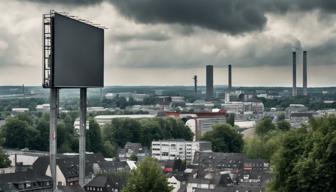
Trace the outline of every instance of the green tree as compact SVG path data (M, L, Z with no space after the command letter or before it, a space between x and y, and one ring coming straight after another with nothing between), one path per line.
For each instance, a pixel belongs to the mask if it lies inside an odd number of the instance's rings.
M141 125L140 124L137 120L133 119L125 118L118 118L113 120L111 124L107 124L104 128L104 134L105 140L107 140L111 142L112 143L117 143L120 147L124 147L124 146L128 141L133 142L139 142L139 134Z
M259 122L258 123L256 127L256 134L259 136L263 136L267 134L269 132L276 129L276 127L273 123L271 118L267 117L265 118Z
M1 147L0 148L0 168L5 168L10 166L11 162L8 157L9 156L5 154Z
M169 192L173 189L168 184L167 178L163 172L157 160L156 160L152 158L148 157L141 162L137 169L132 171L129 178L128 183L124 189L124 192Z
M231 125L227 124L218 124L213 126L213 130L205 133L203 137L202 136L202 140L210 141L212 143L212 147L213 151L218 152L231 152L238 153L242 151L243 149L244 142L241 134L236 131Z
M256 159L261 159L270 160L273 155L279 148L282 144L282 139L285 132L272 132L265 136L261 137L257 136L254 138L245 140L244 148L244 152L249 158Z
M277 121L276 124L277 129L281 130L282 131L289 131L291 127L290 123L289 122L285 120L280 120L282 121Z
M105 157L115 157L117 153L118 148L116 144L113 145L110 141L105 141L103 145L103 153Z
M37 138L33 148L39 150L44 151L48 151L49 149L49 116L43 116L37 121L36 128L38 131Z
M141 143L145 145L146 146L150 146L152 141L155 140L159 140L164 138L163 128L162 130L161 127L160 122L155 120L156 119L143 119L139 122L141 122L141 132L140 139Z
M101 131L99 125L92 117L89 121L89 131L88 129L86 133L87 135L86 139L87 143L87 150L95 153L104 151L103 150L102 140Z
M336 164L335 160L336 156L336 116L330 116L312 120L308 126L303 128L286 132L286 134L282 141L282 145L272 157L273 171L274 176L271 183L270 188L273 191L336 191L336 186L334 185L336 181Z
M14 117L6 120L6 123L3 128L5 133L5 146L11 148L17 148L21 149L26 147L30 147L27 144L31 142L29 140L32 138L27 137L27 131L30 125L25 121L19 119L15 117Z

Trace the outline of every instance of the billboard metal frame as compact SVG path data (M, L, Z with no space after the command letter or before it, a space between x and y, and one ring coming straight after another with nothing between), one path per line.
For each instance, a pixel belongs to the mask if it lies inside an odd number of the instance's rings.
M79 19L77 17L71 16L66 13L62 13L51 10L49 14L43 14L42 25L42 84L43 88L50 88L50 131L49 138L50 168L50 172L52 179L53 191L57 191L57 171L56 167L57 145L57 122L59 114L59 92L61 88L68 88L66 87L56 87L54 84L54 48L54 17L56 13L78 21L98 28L105 29L107 28L102 27L85 20ZM80 114L80 123L79 146L79 183L83 188L85 184L85 145L86 119L87 97L87 87L70 87L73 88L80 88L80 104L79 108Z

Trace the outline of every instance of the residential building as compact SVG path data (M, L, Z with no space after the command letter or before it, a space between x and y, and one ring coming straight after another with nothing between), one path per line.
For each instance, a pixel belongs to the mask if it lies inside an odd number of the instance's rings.
M286 107L286 111L287 117L290 117L292 113L303 112L307 112L308 110L308 108L302 104L290 104L290 105L287 109Z
M30 170L29 171L21 172L10 173L4 174L0 174L0 192L5 192L9 191L14 192L29 192L33 191L40 192L52 192L52 181L51 177L39 174L34 171Z
M119 152L118 156L120 161L124 161L131 160L131 158L136 158L137 160L141 160L145 158L147 156L149 156L149 154L148 150L141 145L141 143L135 143L127 142L124 147L125 148L120 149Z
M241 114L243 114L247 112L251 112L253 114L263 114L264 110L264 106L262 102L228 102L223 104L222 105L223 109L228 113Z
M97 176L91 181L87 184L86 184L84 188L86 192L121 192L124 187L126 186L127 182L126 177L119 176L115 175L99 175L101 176Z
M45 113L49 113L50 111L50 104L40 104L42 105L37 105L36 108L37 111L40 112Z
M165 115L167 117L179 118L185 121L185 125L189 127L194 134L194 136L193 140L196 141L200 140L201 137L207 132L212 130L212 126L216 124L219 124L226 123L227 115L226 111L220 110L216 112L204 112L188 113L170 112L166 112Z
M226 123L226 119L228 119L224 116L220 117L200 117L192 118L186 121L186 126L188 126L191 130L193 132L194 136L193 140L196 141L200 140L201 138L206 132L211 131L213 126L217 124L222 124Z
M59 186L58 185L57 190L56 192L85 192L85 190L81 187L79 185L75 185L73 186Z
M29 108L12 108L12 112L15 113L20 113L29 112Z
M187 181L187 192L208 190L209 191L254 191L259 192L264 190L271 177L270 169L270 165L268 161L260 159L249 159L244 154L238 153L226 153L204 152L196 152L192 165L192 169L188 172L192 174Z
M181 186L181 181L179 181L174 175L170 175L172 176L168 177L168 185L174 188L173 189L171 192L178 192Z
M152 150L152 157L153 157L159 160L172 160L179 159L184 160L188 163L192 162L193 160L194 155L196 151L211 151L211 143L207 141L197 141L173 140L163 140L159 141L152 141L151 152Z
M139 102L143 102L145 98L147 98L150 96L147 94L141 94L126 92L122 92L120 93L107 93L105 96L106 99L114 99L116 97L123 97L127 99L125 100L129 101L130 98L134 99L134 101Z
M58 185L65 186L73 186L79 184L79 155L58 155L56 161L56 165L57 177ZM86 154L85 177L85 184L92 180L97 172L99 172L99 163L104 162L104 157L100 154ZM35 161L33 165L33 169L39 174L44 175L51 176L50 168L49 163L49 155L44 157L40 157Z
M104 125L112 122L114 120L112 119L121 118L126 118L137 119L148 118L152 118L156 117L156 115L150 114L132 114L128 115L99 115L94 117L94 118L96 121L100 126L100 127L104 126Z

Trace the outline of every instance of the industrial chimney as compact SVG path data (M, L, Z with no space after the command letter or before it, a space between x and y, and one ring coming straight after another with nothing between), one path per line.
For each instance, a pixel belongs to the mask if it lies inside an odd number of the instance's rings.
M306 96L308 95L307 86L307 51L303 51L303 95Z
M196 97L197 95L197 76L196 74L193 78L194 82L194 93Z
M293 64L293 67L292 65L293 69L292 71L293 73L293 85L292 92L292 96L297 96L297 92L296 81L296 53L294 50L292 53L292 57L293 61L292 60Z
M214 92L213 85L213 66L211 65L206 65L206 98L208 99L212 99L213 97Z
M232 88L232 66L230 63L228 66L228 89L231 90Z

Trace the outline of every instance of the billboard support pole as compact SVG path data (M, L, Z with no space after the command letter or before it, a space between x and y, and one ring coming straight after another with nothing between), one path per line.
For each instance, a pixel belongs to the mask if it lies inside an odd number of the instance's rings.
M56 191L57 187L57 181L56 164L57 144L57 120L59 105L58 107L59 95L59 89L57 88L51 88L50 91L50 150L49 148L50 154L50 170L53 183L53 191Z
M87 100L87 88L80 88L80 121L79 148L79 183L81 187L84 187L85 183L85 159L86 143L85 139L86 125L86 120Z

